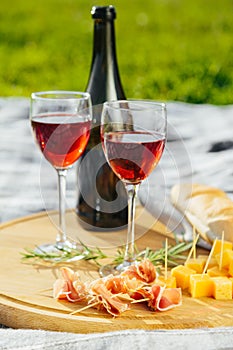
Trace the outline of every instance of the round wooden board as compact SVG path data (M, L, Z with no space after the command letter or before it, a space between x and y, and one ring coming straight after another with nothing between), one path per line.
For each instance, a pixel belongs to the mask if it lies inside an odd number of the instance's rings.
M52 296L52 286L59 273L59 266L51 266L43 264L22 263L21 254L26 247L33 248L37 245L55 240L57 213L41 213L36 215L12 221L0 226L0 255L1 259L0 288L0 323L13 328L24 328L83 333L104 332L127 329L178 329L208 327L233 326L233 301L217 301L211 298L195 299L183 294L183 305L166 312L154 312L147 309L146 305L135 304L130 311L123 313L120 317L114 318L104 312L98 312L95 308L90 308L80 313L72 315L70 313L85 305L55 301ZM84 230L79 226L75 213L71 210L67 215L67 219L69 234L77 237L86 244L106 249L107 254L113 255L117 246L124 242L125 236L125 231L107 232L89 232ZM162 246L166 232L166 228L143 209L138 208L136 223L137 240L136 244L140 250L147 246L156 249ZM97 266L93 263L80 261L67 265L80 272L82 280L90 280L99 277Z

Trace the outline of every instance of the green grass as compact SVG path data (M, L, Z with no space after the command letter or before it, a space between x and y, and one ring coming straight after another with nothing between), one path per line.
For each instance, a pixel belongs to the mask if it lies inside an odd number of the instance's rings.
M87 0L40 0L36 2L27 0L12 0L9 3L1 0L0 9L0 96L29 96L32 91L50 89L61 89L84 90L88 79L92 53L93 22L90 13L92 5L101 5L114 4L117 10L116 31L118 61L122 80L127 97L136 98L149 98L161 100L174 100L194 103L233 104L233 0L119 0L94 2Z

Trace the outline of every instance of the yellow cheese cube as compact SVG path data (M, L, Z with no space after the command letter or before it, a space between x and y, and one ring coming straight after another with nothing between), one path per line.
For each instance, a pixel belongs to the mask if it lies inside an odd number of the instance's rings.
M229 280L231 281L232 285L232 299L233 297L233 277L230 277Z
M218 265L216 258L212 256L209 261L208 266L208 268L210 268ZM198 258L202 258L205 259L205 264L208 258L208 256L204 255L198 255Z
M213 256L214 256L219 253L221 252L222 246L222 241L220 240L216 240L215 247L213 251ZM223 250L230 249L228 250L232 250L232 242L226 241L224 241L223 244Z
M176 288L176 280L175 276L168 276L166 280L164 276L160 276L156 279L156 283L157 283L163 286L166 285L166 288Z
M230 276L233 276L233 259L232 259L229 264L229 268L228 271Z
M230 261L233 260L233 251L228 249L227 249L223 251L222 256L222 268L229 268ZM221 253L219 253L215 255L215 257L217 261L219 266L220 266L221 258Z
M215 299L222 300L228 300L232 299L232 283L230 279L226 277L214 277L212 278L211 278L213 282L213 295Z
M206 262L206 259L204 258L190 258L186 263L185 261L185 266L196 271L197 274L202 273Z
M175 277L176 279L176 283L177 287L179 287L184 290L185 289L189 288L190 279L190 275L195 274L196 272L196 271L187 267L183 265L179 265L171 269L171 275Z
M196 298L203 297L209 297L213 295L213 283L211 277L206 274L195 274L190 276L190 287L189 291L190 291L192 297Z
M207 269L207 274L211 277L218 277L220 276L225 277L223 276L228 277L229 273L228 274L228 270L224 269L219 270L219 267L218 266L214 266L214 267Z

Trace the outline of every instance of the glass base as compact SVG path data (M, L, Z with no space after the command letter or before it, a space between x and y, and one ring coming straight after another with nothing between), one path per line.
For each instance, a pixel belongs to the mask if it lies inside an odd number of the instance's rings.
M123 263L118 265L114 264L109 264L101 266L99 270L99 273L101 277L106 277L110 275L114 275L114 276L118 275L124 271L126 269L133 264L134 264L135 261L124 261Z
M42 252L49 254L53 254L52 253L56 254L61 250L69 250L76 249L76 244L69 241L64 241L66 242L51 243L43 244L35 248L35 252L41 253Z

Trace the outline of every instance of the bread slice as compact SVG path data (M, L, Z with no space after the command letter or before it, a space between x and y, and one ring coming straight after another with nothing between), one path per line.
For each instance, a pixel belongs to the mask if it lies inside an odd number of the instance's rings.
M224 239L233 242L233 202L226 194L226 193L216 188L201 184L180 184L173 186L171 192L171 202L179 211L183 213L188 220L196 229L205 240L211 243L216 237L221 239L222 233L224 231Z

